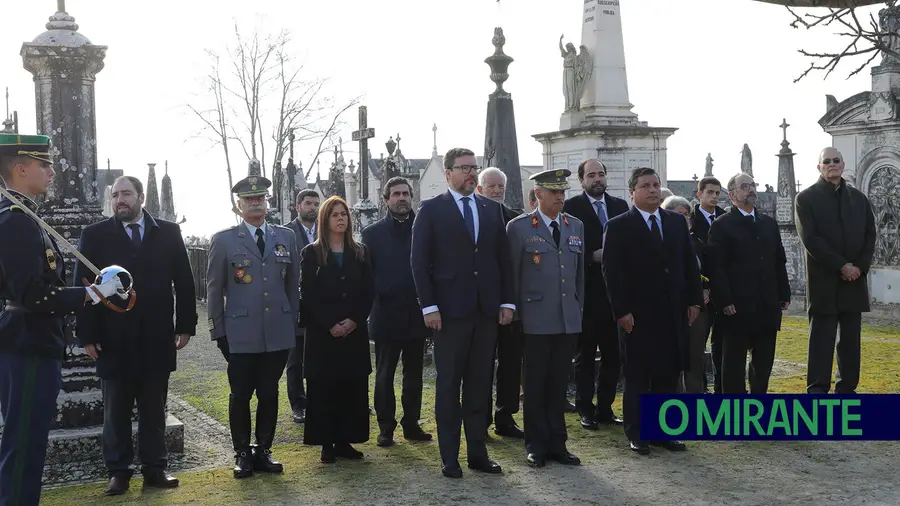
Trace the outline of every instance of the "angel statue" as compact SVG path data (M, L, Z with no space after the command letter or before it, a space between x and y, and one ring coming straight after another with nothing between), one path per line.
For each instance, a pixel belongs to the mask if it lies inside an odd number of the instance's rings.
M568 43L563 48L563 41L564 35L560 35L559 48L564 61L564 73L563 88L565 100L565 112L580 111L580 102L585 90L585 84L590 80L593 69L593 58L585 45L580 45L580 53L576 53L575 45Z

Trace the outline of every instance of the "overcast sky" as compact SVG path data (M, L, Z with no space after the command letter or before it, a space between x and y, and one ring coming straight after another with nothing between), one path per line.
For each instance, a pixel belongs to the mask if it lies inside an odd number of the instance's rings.
M256 25L269 32L290 28L294 36L293 53L308 78L330 78L326 92L340 102L361 95L376 135L369 146L377 158L389 136L400 133L403 152L409 158L428 158L432 148L432 124L436 123L439 153L457 145L483 152L486 100L494 88L484 59L492 53L493 27L502 24L507 40L505 52L514 58L505 88L514 98L521 164L540 165L542 147L530 136L557 130L564 102L561 86L562 61L557 46L559 36L580 43L582 0L502 0L502 13L494 0L345 0L338 2L267 0L159 0L139 3L116 0L67 0L66 8L92 43L109 46L104 68L96 80L97 143L102 169L110 158L112 167L146 180L148 162L158 163L159 179L166 159L173 182L177 213L186 215L185 233L207 235L232 224L222 150L196 135L201 126L185 107L187 103L209 106L203 84L208 62L204 49L222 50L232 39L235 19L248 34ZM706 154L712 152L718 177L725 179L738 170L743 143L751 145L757 182L775 185L782 117L786 118L798 176L804 187L815 180L816 154L831 141L816 122L825 112L827 93L841 100L871 87L868 69L847 80L852 64L844 64L826 81L819 72L794 85L793 81L808 65L797 49L828 50L843 42L826 30L808 31L789 27L791 16L783 7L747 0L620 0L630 97L639 118L653 126L679 128L668 142L668 179L684 179L703 174ZM53 0L36 0L6 5L6 24L0 34L0 86L9 86L11 108L19 111L21 133L35 131L33 83L19 55L22 43L38 36L57 7ZM345 158L359 159L348 129L343 133ZM235 145L232 160L238 174L246 175L246 159ZM314 145L297 146L297 158L308 166ZM346 117L355 130L356 110ZM324 173L331 158L321 160Z

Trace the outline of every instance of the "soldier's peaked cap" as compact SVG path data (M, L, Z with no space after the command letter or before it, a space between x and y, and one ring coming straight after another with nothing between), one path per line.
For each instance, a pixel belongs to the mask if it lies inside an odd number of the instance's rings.
M51 144L51 140L48 136L38 135L25 135L2 133L0 136L0 156L27 156L48 163L53 163L53 159L50 153Z
M567 178L571 176L571 171L567 169L552 169L540 172L530 176L530 179L534 181L535 186L551 190L566 190L570 188Z
M256 175L251 175L238 182L232 187L231 191L239 197L254 197L267 195L268 191L272 184L272 183L269 179Z

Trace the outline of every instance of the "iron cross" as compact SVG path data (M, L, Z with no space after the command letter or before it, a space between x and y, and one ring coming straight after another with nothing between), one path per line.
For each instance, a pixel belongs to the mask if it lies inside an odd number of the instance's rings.
M786 130L790 125L786 123L786 118L783 118L783 122L780 126L783 130L783 140L786 141Z
M359 170L359 181L361 192L361 199L368 199L368 173L369 155L367 145L368 139L375 136L374 128L367 128L367 106L359 106L359 130L352 132L352 140L359 142L360 161Z

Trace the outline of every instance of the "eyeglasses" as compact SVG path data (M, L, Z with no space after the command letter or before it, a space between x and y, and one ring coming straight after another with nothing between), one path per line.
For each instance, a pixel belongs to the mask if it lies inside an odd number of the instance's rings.
M461 171L462 173L467 174L474 172L480 172L482 169L482 167L474 165L466 165L462 166L452 166L451 169L456 169Z
M841 158L837 157L838 158L833 158L829 159L827 158L822 160L821 164L826 165L832 164L832 163L836 164L841 162Z
M755 189L758 187L758 183L752 182L754 183L743 183L737 186L742 190L747 190L752 188Z

